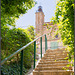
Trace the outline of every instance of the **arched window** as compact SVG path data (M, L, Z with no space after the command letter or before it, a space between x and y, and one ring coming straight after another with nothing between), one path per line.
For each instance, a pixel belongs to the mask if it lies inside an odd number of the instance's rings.
M58 38L58 34L54 37L57 38Z

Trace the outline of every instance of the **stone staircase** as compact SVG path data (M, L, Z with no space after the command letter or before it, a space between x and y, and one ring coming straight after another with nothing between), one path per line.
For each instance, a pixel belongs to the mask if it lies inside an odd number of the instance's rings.
M33 75L73 75L72 68L71 66L67 67L67 64L71 63L68 61L68 57L66 60L65 58L67 57L67 53L68 53L65 49L64 47L63 49L49 50L46 51L46 52L36 67L33 72Z

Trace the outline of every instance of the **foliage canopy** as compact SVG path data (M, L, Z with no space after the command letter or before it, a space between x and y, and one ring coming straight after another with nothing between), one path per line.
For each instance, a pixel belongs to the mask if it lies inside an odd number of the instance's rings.
M34 0L1 0L1 14L2 12L1 17L1 25L6 25L6 24L14 26L15 26L14 22L15 24L15 18L19 18L20 15L23 14L27 13L28 10L32 8L35 4Z
M29 26L27 29L27 31L30 33L28 34L32 36L30 38L34 40L35 35L34 34L34 27L33 26Z
M36 3L34 0L1 0L1 38L2 36L1 43L1 55L2 53L1 59L4 59L5 58L14 52L28 43L32 41L31 35L27 35L28 33L28 31L20 28L16 29L18 28L15 28L15 23L16 19L18 19L20 15L27 13L27 11L33 7ZM12 58L13 60L14 61L9 63L11 64L8 64L7 63L3 65L4 67L2 69L3 72L9 74L15 74L20 75L16 73L20 72L18 68L20 68L20 62L19 64L20 60L20 54L21 53L17 54L18 55ZM33 59L32 60L33 50L33 44L32 44L24 50L24 69L29 68L31 67L31 63ZM16 70L13 70L14 66L16 67ZM10 73L8 72L9 70L10 69L11 72ZM16 58L16 59L13 58L17 57ZM11 65L14 64L13 66ZM11 61L10 59L9 61ZM16 62L17 60L17 64ZM9 67L7 66L9 65Z
M61 38L65 46L67 46L67 50L69 50L69 60L73 57L74 53L74 0L59 0L57 4L55 13L55 17L52 18L53 23L56 23L59 29L58 31L61 35Z

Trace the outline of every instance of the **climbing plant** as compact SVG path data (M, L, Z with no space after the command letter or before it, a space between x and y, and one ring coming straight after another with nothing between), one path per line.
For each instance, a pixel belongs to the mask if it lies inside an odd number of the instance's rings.
M74 0L59 0L57 3L55 14L55 17L52 17L51 21L55 24L56 23L59 29L58 31L61 35L61 39L62 39L64 45L67 46L67 50L69 51L69 59L70 61L74 61L74 55L73 57L74 53Z

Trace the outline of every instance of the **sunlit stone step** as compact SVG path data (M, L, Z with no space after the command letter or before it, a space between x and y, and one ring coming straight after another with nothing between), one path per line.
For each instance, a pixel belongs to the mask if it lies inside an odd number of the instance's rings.
M36 66L38 67L47 67L58 66L67 66L68 63L57 63L53 64L40 64Z
M41 71L33 71L33 75L73 75L73 72L69 70L70 71L60 70L45 70Z
M46 51L46 52L36 67L33 72L33 75L71 75L72 74L73 75L72 67L70 65L69 67L67 66L70 62L68 60L68 55L67 57L68 53L65 49L64 47L63 49L49 50L51 49L47 50ZM66 70L67 70L67 71L66 72Z
M45 67L36 67L35 70L68 70L66 69L72 70L72 67L60 66L54 66L50 67L49 66Z

